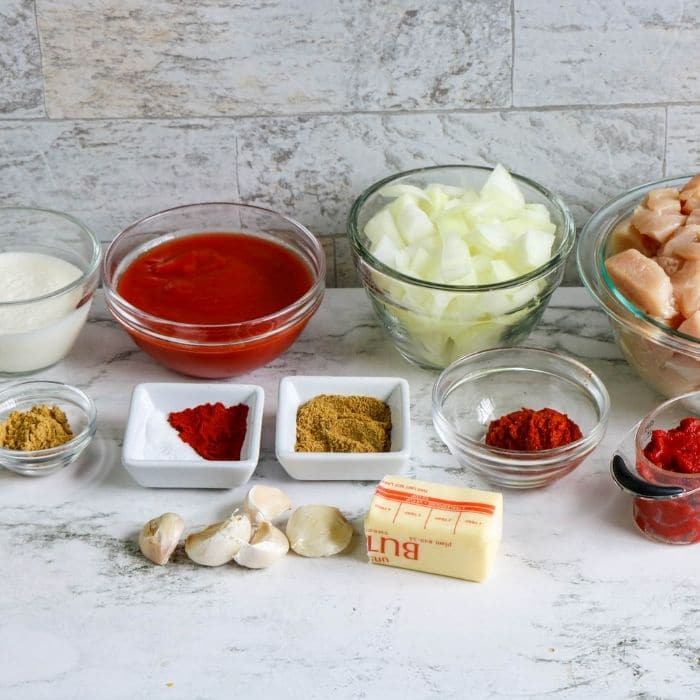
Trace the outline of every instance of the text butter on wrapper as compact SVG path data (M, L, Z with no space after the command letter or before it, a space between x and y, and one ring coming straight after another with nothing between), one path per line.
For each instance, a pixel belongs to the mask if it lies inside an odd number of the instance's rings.
M394 476L386 476L377 487L364 523L369 558L372 563L399 567L481 582L488 576L502 536L503 499L500 493L448 486Z

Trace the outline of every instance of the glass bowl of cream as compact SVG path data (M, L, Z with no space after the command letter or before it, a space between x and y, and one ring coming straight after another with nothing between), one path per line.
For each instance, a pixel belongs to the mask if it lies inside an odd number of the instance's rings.
M98 283L101 252L100 243L89 229L73 217L55 211L23 207L0 207L0 375L15 375L31 373L53 365L68 354L86 321L94 291Z

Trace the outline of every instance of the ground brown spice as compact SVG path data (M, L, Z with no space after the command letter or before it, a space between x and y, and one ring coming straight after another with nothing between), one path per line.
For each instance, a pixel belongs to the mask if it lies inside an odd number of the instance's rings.
M389 452L391 445L391 412L386 403L372 397L364 396L324 395L318 396L299 407L297 414L297 440L295 448L296 452Z
M50 406L42 404L34 406L27 411L12 411L5 421L0 424L0 445L7 449L27 451L45 449L58 446L72 439L74 435L64 411L57 406Z

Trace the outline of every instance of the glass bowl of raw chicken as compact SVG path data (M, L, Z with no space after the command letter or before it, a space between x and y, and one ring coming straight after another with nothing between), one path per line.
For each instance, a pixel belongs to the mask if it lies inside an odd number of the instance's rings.
M514 345L525 339L538 322L552 294L561 281L567 256L574 246L575 228L568 208L555 194L528 178L512 174L498 164L495 168L466 165L450 165L423 168L393 175L369 187L354 203L348 219L348 233L358 273L378 318L400 354L409 361L427 369L442 369L458 358L480 350Z
M584 284L608 316L619 348L627 360L643 380L663 395L670 397L700 389L700 174L659 180L633 189L610 201L592 216L581 232L577 252L578 269Z

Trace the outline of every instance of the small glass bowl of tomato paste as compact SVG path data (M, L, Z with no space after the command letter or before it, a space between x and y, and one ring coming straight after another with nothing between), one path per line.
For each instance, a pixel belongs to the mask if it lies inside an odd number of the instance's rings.
M220 378L238 375L268 364L289 348L321 304L325 286L325 255L319 242L303 225L270 209L235 203L200 203L165 210L134 223L114 238L106 253L103 266L105 297L110 312L141 348L161 364L183 374L205 378Z
M633 516L635 524L644 535L655 541L674 544L690 544L700 542L700 424L691 419L700 420L700 392L692 392L665 402L645 417L638 425L635 438L636 474L645 483L636 493L633 503ZM664 497L664 488L656 489L655 497L644 497L647 486L676 487L675 492ZM650 453L652 460L645 455L645 450L653 438L657 449ZM669 439L668 432L680 428L681 430Z
M435 429L459 463L495 486L518 489L536 488L548 485L572 472L596 449L605 434L610 407L609 395L601 379L581 362L558 353L534 348L517 347L486 350L466 356L449 365L438 378L434 386L432 400L432 415ZM526 408L535 411L554 410L578 426L581 437L561 445L544 449L512 449L487 445L486 437L494 422Z

